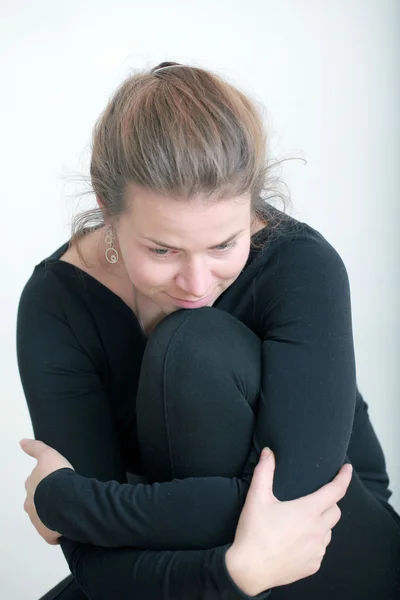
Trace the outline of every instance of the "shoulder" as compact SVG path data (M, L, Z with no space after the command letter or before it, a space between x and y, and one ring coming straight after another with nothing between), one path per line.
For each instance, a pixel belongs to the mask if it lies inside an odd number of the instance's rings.
M271 328L284 325L285 329L290 325L295 328L301 323L308 325L318 322L322 328L325 322L336 323L340 322L348 324L351 318L351 304L349 280L347 270L340 254L324 236L306 223L300 223L290 232L286 232L267 243L264 249L257 258L260 262L256 277L254 293L254 313L255 323L264 328L266 323Z
M76 298L84 291L91 280L85 275L91 275L91 279L97 276L96 243L99 238L98 227L92 230L88 230L80 242L81 248L87 262L83 262L77 250L76 244L72 244L70 239L35 266L32 274L24 286L21 296L21 300L39 300L45 303L60 302L60 296L69 300Z
M17 316L19 325L33 319L40 320L44 323L55 319L65 322L73 322L79 319L79 315L87 312L87 303L84 299L87 285L83 272L68 263L60 261L59 258L68 247L68 242L35 266L32 273L24 284L19 298Z
M297 221L289 217L288 224L270 237L266 236L265 245L257 258L259 263L259 277L264 281L273 277L275 285L278 279L292 280L298 282L302 280L307 281L317 280L321 276L330 276L334 275L347 277L347 271L343 259L337 250L320 232L304 222Z
M61 266L48 258L37 264L22 290L18 305L16 327L17 356L20 367L31 373L33 368L50 370L50 365L55 365L55 370L74 366L77 373L92 368L93 364L103 360L103 352L89 305L84 298L84 283L79 283L80 274L73 274L74 268L66 263Z
M72 245L70 240L65 243L35 266L33 272L22 289L21 298L22 303L28 301L44 303L48 305L56 302L59 307L60 301L67 298L69 302L78 297L87 286L88 279L85 274L96 276L96 242L100 234L95 229L88 231L81 241L82 249L87 260L87 265L82 261L77 250L76 245Z
M45 259L35 267L32 273L24 285L21 292L19 303L19 309L31 306L41 306L49 308L52 307L59 310L63 305L67 296L70 296L71 292L68 288L68 277L63 273L61 269L58 269L54 262Z

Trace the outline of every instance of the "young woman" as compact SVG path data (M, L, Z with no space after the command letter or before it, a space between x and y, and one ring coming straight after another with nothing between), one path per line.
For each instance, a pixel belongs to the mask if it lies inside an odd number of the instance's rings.
M167 600L267 597L284 600L358 598L380 600L395 598L400 562L400 518L390 506L385 460L356 382L348 274L339 255L319 232L277 210L266 201L271 185L262 118L251 99L211 72L174 63L163 63L151 71L132 75L119 87L95 126L90 177L99 208L77 218L71 239L38 265L21 294L17 338L19 369L37 441L26 441L22 447L39 461L28 480L25 507L36 529L50 543L60 543L73 575L44 597L48 600L129 598ZM257 464L264 446L272 448L274 454ZM353 477L346 471L345 462L353 463ZM126 473L136 474L136 482L127 482Z

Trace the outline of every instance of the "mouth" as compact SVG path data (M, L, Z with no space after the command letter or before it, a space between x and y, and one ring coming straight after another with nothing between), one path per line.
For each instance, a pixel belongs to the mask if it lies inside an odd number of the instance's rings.
M179 306L183 308L199 308L208 304L212 298L212 294L209 294L209 295L201 299L194 301L183 300L175 297L171 296L170 297L174 302L177 306Z

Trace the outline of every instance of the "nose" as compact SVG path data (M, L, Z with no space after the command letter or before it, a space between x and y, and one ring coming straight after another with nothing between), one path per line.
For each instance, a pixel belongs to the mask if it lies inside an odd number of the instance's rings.
M201 257L194 259L184 267L176 277L176 285L185 292L187 298L180 298L194 301L203 298L211 292L212 282L212 276L204 259Z

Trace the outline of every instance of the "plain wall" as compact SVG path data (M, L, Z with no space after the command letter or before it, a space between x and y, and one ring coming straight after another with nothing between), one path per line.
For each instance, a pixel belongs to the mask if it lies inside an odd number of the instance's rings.
M304 157L307 161L287 161L280 174L290 189L294 209L291 214L318 229L339 250L350 276L358 383L385 452L393 492L392 505L400 511L399 384L399 150L399 42L400 4L395 0L280 0L160 2L96 1L3 1L0 5L0 45L2 60L2 92L0 96L2 225L1 230L1 341L2 410L0 442L2 459L0 596L9 600L34 600L69 573L60 548L47 545L37 534L23 509L25 480L36 463L19 449L18 440L33 435L17 368L15 346L16 312L20 293L34 266L68 239L71 216L81 207L69 196L80 189L70 178L70 172L88 173L89 148L92 126L115 88L135 68L152 67L165 59L213 69L265 105L273 155L279 159L287 155Z

